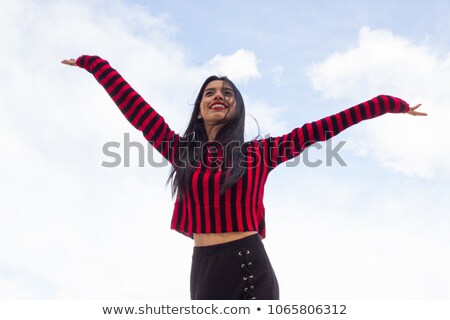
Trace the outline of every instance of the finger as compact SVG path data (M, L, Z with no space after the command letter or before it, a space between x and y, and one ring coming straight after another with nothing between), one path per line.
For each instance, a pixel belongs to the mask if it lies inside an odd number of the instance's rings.
M426 116L429 114L422 112L413 111L408 113L411 115L416 116Z
M421 106L423 104L418 104L410 108L411 110L415 110Z

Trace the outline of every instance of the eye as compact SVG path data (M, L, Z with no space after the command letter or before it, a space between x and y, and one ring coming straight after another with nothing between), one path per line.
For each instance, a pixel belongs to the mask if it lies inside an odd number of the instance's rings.
M204 94L204 96L210 96L214 93L213 92L209 90L210 91L206 91Z
M225 90L224 93L225 96L229 97L233 97L234 94L232 90Z

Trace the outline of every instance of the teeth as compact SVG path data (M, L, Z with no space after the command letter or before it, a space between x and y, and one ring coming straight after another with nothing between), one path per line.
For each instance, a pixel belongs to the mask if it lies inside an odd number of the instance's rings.
M227 108L223 105L217 104L215 105L214 105L210 108L213 109L223 109Z

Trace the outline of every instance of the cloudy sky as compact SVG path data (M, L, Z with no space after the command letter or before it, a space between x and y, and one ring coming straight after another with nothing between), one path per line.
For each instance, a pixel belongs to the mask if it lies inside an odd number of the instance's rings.
M75 58L82 54L95 54L107 59L177 132L184 132L196 94L204 78L213 73L230 76L244 95L248 111L246 138L253 139L258 133L252 116L258 120L262 135L281 135L303 124L340 111L382 93L400 97L412 104L421 103L429 118L390 114L352 127L333 139L330 147L346 142L339 153L346 167L335 160L328 166L325 143L270 173L265 196L267 237L264 242L281 286L281 299L450 299L450 183L450 144L446 136L450 112L450 3L446 1L229 1L122 0L68 1L1 0L0 5L0 182L0 298L35 299L188 299L192 240L169 229L173 202L165 184L170 168L149 166L150 152L141 135L126 121L104 91L87 71L59 64L62 58ZM112 160L102 152L104 144L113 141L122 145L117 151L124 159L126 139L145 145L145 164L140 166L137 148L131 149L131 164L107 168L101 163ZM322 160L321 166L311 167L307 162Z

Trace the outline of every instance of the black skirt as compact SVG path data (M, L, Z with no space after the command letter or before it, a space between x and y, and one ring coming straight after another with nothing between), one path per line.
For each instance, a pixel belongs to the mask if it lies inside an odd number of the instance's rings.
M254 299L275 300L279 299L279 289L277 280L274 272L261 240L258 234L255 234L238 240L216 245L201 247L194 247L190 283L191 299L196 300L233 300Z

